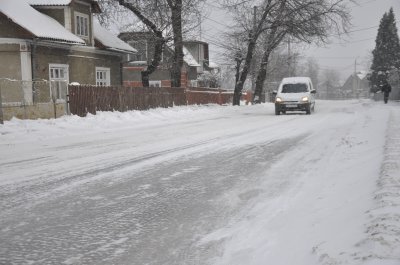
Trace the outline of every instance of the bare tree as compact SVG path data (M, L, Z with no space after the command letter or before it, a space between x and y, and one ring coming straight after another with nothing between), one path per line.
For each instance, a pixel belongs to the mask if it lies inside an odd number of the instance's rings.
M255 13L253 17L249 15L249 12L243 12L243 10L251 10L251 5L253 1L225 0L224 5L240 19L241 17L239 26L246 28L251 33L248 40L247 51L243 67L238 81L235 86L233 105L240 105L240 98L244 83L247 77L257 42L262 34L265 34L266 43L261 65L256 84L256 96L261 93L266 74L266 69L271 51L279 45L286 35L309 43L313 41L322 42L326 40L329 31L333 29L340 32L345 31L348 24L349 18L348 10L345 4L349 0L265 0L258 7L259 13Z
M302 63L300 68L301 68L298 73L301 75L310 77L312 81L314 88L314 89L318 89L319 79L319 74L320 68L318 63L316 59L312 57L308 58L307 58L306 62Z
M145 0L141 1L135 0L99 0L100 5L107 11L99 15L100 22L107 25L114 17L120 17L123 10L119 9L117 5L121 6L133 13L138 20L149 30L154 34L154 52L152 60L146 69L142 71L142 82L145 87L149 86L149 77L157 68L161 62L163 50L170 40L173 40L173 47L174 53L171 72L172 86L180 87L181 77L181 70L183 63L183 34L197 27L197 20L192 19L201 9L201 3L205 0Z
M149 65L141 73L142 83L143 87L149 87L149 76L156 70L160 63L162 58L162 53L166 40L163 35L164 26L170 23L167 21L162 14L164 11L162 6L156 1L152 4L145 1L113 0L99 0L100 5L107 11L102 13L98 16L99 20L102 24L107 24L111 22L109 21L119 15L124 11L118 8L117 4L132 12L155 36L153 46L154 44L154 52L153 57ZM147 12L151 10L151 15Z
M183 49L182 23L182 0L167 0L168 5L171 11L171 16L173 33L174 51L174 60L171 71L171 85L174 87L181 87L181 71L183 64L183 56L184 58Z

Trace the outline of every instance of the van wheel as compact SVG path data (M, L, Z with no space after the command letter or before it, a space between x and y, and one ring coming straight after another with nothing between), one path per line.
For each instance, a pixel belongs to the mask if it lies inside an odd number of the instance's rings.
M309 105L306 109L306 114L309 115L311 114L311 106Z
M275 106L275 115L280 115L280 108L277 106Z

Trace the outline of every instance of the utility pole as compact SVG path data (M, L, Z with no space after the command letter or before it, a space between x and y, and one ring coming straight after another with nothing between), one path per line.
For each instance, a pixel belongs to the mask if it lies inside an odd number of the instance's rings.
M288 37L288 63L287 61L288 65L288 75L290 78L291 74L291 46L290 37Z
M0 124L4 124L3 110L2 105L2 97L1 93L2 85L2 80L0 80Z
M255 89L255 85L256 75L255 77L256 69L256 65L255 67L256 62L253 57L251 68L251 77L252 75L251 82L251 89L254 93ZM257 6L254 6L253 9L253 32L251 38L255 38L254 37L256 33L257 23Z
M357 57L355 58L354 67L354 72L353 76L354 74L353 81L353 96L355 99L358 95L358 82L359 84L357 77L358 79L357 72Z
M254 34L257 26L256 20L258 18L256 17L257 11L257 6L254 6L253 22L253 30Z
M202 25L201 12L199 15L199 36L200 34L199 38L201 38L198 40L202 41Z

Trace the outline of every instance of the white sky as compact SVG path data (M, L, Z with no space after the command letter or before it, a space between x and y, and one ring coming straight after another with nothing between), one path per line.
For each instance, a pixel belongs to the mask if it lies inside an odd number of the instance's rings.
M400 26L400 0L357 0L358 5L354 4L348 4L352 8L351 12L353 25L351 29L352 33L341 38L335 37L330 38L330 44L319 48L314 46L299 50L306 56L312 56L319 62L321 69L336 69L341 73L343 78L351 74L354 70L355 62L357 58L357 70L366 70L367 59L375 45L375 39L379 23L384 13L393 7L398 27ZM216 44L221 43L221 37L218 35L227 30L230 23L226 13L217 8L218 6L214 1L208 0L206 7L211 9L209 16L202 25L202 40L210 43L210 53L211 59L221 63L217 58L220 49Z

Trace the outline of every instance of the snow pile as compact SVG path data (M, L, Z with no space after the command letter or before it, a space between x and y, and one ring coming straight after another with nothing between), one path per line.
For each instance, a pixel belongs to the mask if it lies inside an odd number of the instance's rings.
M376 206L377 207L367 212L370 220L366 228L367 238L358 244L368 255L363 257L364 260L371 260L376 262L373 264L383 264L381 260L387 258L395 260L400 260L400 186L400 137L398 133L400 130L400 113L396 112L391 115L385 147L385 153L378 182L378 188L374 195Z
M100 133L106 130L113 130L116 128L125 128L140 129L141 127L168 124L179 122L200 120L204 117L212 117L224 113L236 112L240 108L232 106L221 107L217 105L199 106L193 105L191 106L179 106L171 108L162 108L152 109L145 111L111 112L99 112L95 115L89 114L85 117L81 117L74 115L66 116L56 119L22 120L15 118L9 121L5 121L4 126L0 125L0 135L4 140L8 139L23 139L28 133L30 138L34 137L37 139L45 137L56 137L80 134L82 130L94 133L98 132Z

